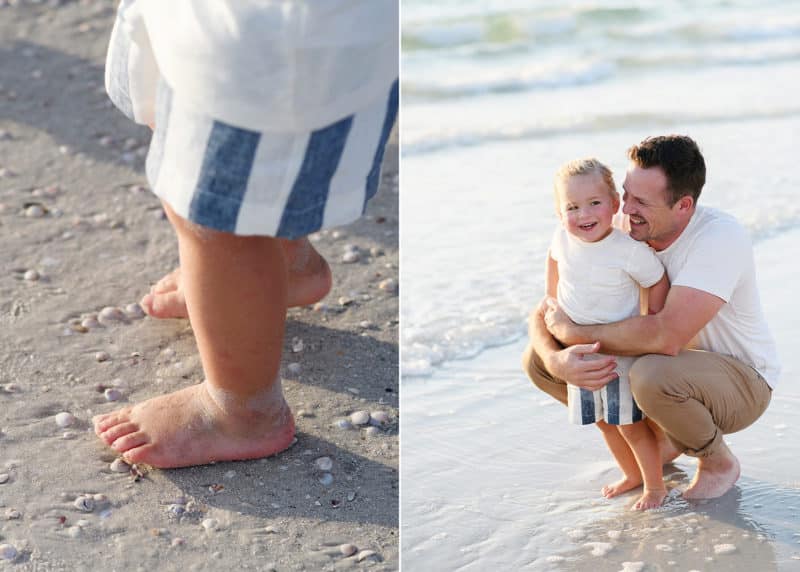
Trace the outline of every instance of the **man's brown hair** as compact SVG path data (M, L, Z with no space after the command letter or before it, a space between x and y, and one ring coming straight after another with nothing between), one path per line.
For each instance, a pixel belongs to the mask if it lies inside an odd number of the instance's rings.
M683 196L691 196L696 204L706 178L706 168L704 159L697 144L690 137L681 135L668 135L647 138L637 145L632 146L628 151L628 157L641 168L660 167L666 175L667 181L667 201L670 206L674 205Z

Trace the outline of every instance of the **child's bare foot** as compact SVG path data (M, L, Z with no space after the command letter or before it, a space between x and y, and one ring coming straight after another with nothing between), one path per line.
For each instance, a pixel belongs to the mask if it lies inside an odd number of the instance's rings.
M642 495L632 507L632 510L647 510L657 508L661 506L667 494L666 488L656 489L649 489L645 488Z
M620 480L605 486L600 490L605 498L612 498L637 487L641 486L643 482L641 476L633 477L629 477L625 476Z
M324 258L317 252L306 238L294 240L280 240L287 260L288 280L287 303L288 307L302 306L312 304L324 298L331 289L332 279L330 268ZM189 318L181 282L181 268L177 268L160 279L142 299L139 304L149 316L157 318Z
M206 464L211 462L260 458L278 453L291 445L295 430L293 416L279 392L270 409L262 404L258 412L229 400L221 405L209 393L206 381L166 395L157 397L136 405L94 417L95 432L108 445L122 454L128 462L148 464L160 468L171 468Z

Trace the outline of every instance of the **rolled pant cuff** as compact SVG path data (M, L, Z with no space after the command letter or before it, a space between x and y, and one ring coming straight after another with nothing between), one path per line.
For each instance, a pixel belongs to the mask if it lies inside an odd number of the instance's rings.
M683 451L684 454L694 457L708 457L714 454L722 443L723 433L717 427L714 437L700 448L694 449L679 442L672 438L670 439L677 448Z

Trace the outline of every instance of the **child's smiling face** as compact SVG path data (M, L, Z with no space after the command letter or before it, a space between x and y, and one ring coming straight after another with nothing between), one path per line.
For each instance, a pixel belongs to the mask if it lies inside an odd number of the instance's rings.
M558 213L564 227L569 233L585 242L597 242L610 234L612 227L612 219L619 207L619 198L616 192L608 188L601 176L594 174L570 176L559 184L558 191Z

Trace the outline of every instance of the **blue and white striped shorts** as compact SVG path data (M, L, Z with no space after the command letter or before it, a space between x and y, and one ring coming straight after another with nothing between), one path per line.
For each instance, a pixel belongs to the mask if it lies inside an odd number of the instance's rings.
M645 416L636 403L632 395L628 376L628 372L636 358L616 356L618 377L597 391L588 391L567 383L567 390L569 418L570 423L582 425L592 424L602 420L611 425L626 425L643 420Z
M188 109L163 79L159 78L152 91L155 109L155 126L146 161L146 173L151 189L180 216L199 225L239 235L261 235L295 239L325 228L349 223L362 215L368 201L377 192L384 150L398 111L398 81L387 86L385 96L353 114L324 127L308 132L276 132L254 131L233 126ZM109 97L122 112L133 119L131 75L138 72L128 69L130 39L120 30L113 33L107 59L106 82Z

